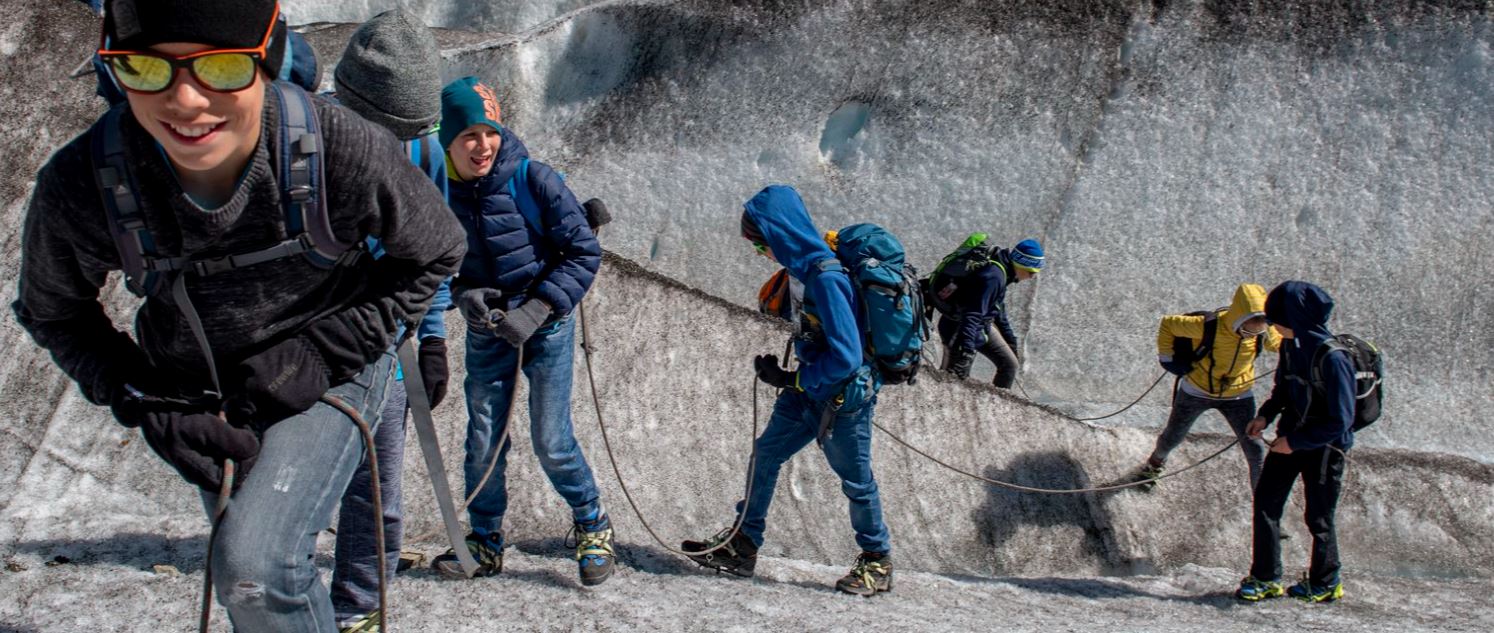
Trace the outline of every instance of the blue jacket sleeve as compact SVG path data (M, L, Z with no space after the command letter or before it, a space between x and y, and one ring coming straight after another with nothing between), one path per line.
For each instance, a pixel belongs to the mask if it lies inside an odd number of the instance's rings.
M799 387L816 401L822 402L837 396L839 387L861 366L863 357L860 328L854 308L855 297L848 277L842 272L830 271L814 275L805 286L805 292L810 294L817 311L825 337L825 345L822 353L813 358L801 358L798 376Z
M529 170L530 185L540 206L546 231L545 242L551 251L550 262L540 283L536 286L533 296L547 302L556 314L564 314L572 310L588 290L600 266L601 248L595 235L586 223L583 209L557 173L547 165L531 160Z
M429 309L419 324L417 331L417 339L422 340L430 338L446 338L447 333L444 321L444 313L453 306L451 291L451 278L446 278L436 292Z
M1350 432L1354 418L1355 398L1355 384L1352 366L1345 352L1329 353L1324 360L1323 375L1323 391L1313 396L1323 399L1322 415L1289 434L1286 438L1293 451L1315 449L1335 443Z

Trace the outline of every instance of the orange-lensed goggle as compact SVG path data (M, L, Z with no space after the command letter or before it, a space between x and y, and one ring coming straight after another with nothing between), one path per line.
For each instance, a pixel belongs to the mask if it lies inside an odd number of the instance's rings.
M257 75L258 62L266 58L268 47L279 18L278 4L258 47L246 49L212 49L181 56L167 55L151 51L108 50L102 42L98 54L107 64L116 82L125 89L135 93L150 94L162 92L171 86L178 69L187 69L200 86L215 92L236 92L252 85Z

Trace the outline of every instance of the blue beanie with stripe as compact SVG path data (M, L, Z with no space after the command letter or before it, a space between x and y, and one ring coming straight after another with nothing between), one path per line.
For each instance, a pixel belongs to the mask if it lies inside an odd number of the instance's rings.
M1010 261L1015 265L1035 271L1043 269L1044 263L1044 252L1039 242L1033 239L1024 239L1015 246L1010 252Z

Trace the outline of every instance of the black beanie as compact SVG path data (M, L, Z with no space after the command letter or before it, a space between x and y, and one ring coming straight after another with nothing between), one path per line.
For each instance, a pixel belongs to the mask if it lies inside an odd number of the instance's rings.
M278 2L274 0L108 0L105 7L104 32L108 39L107 48L114 50L144 50L161 43L176 42L196 43L222 48L253 48L258 46L278 12ZM286 26L283 20L277 20L262 65L271 77L278 76L283 56Z

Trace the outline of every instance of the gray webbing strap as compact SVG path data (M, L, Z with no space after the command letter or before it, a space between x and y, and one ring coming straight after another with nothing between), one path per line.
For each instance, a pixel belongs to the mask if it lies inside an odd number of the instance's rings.
M412 418L434 492L451 547L468 578L472 577L479 566L468 550L446 474L429 402L419 370L413 336L409 336L398 345L397 355L403 373L407 396Z
M215 361L200 318L191 301L185 287L185 275L178 273L173 281L172 292L173 298L178 308L187 320L190 328L204 356L211 377L215 397L223 398L223 391L220 383Z

